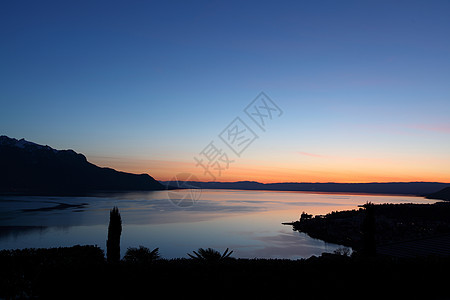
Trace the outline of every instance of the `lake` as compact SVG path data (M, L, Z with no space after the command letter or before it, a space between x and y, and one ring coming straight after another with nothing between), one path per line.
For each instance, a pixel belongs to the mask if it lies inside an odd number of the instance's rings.
M105 249L110 209L114 206L118 207L122 216L123 228L121 239L121 251L123 255L128 247L137 247L141 245L152 249L158 247L163 258L180 258L200 247L205 248L211 247L222 252L227 248L234 250L233 257L244 258L285 258L294 259L305 258L325 252L332 252L341 246L313 239L305 234L293 231L291 227L280 223L297 220L303 211L312 214L325 214L331 211L353 209L369 201L375 203L434 203L435 201L413 196L369 195L275 191L214 190L193 191L188 190L115 193L98 194L86 197L0 196L0 249L8 249L38 247L54 247L91 244Z

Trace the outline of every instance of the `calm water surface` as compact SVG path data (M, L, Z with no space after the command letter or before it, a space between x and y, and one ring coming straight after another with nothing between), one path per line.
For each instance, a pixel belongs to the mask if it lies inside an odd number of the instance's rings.
M205 248L210 247L222 251L228 247L234 251L233 256L243 258L288 258L292 259L305 258L325 252L333 252L339 245L331 244L309 237L305 234L292 231L292 227L280 224L298 219L302 211L312 214L325 214L332 211L352 209L369 201L376 203L431 203L435 202L421 197L401 196L360 195L271 191L213 190L203 190L200 198L191 206L182 208L172 204L174 195L164 191L103 194L90 197L54 197L0 196L0 249L6 249L36 247L52 247L93 244L105 249L110 208L118 206L122 216L123 228L121 243L122 256L127 248L142 245L149 248L159 247L162 257L166 258L187 257L186 253L201 247ZM182 198L192 191L186 190L176 192L175 196Z

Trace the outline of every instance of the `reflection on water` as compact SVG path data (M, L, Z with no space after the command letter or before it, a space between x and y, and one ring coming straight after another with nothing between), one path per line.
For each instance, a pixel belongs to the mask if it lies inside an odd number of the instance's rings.
M211 190L203 190L201 199L193 206L182 208L176 206L169 200L167 191L98 194L87 197L54 197L0 196L0 249L70 246L76 244L95 244L105 249L109 211L114 206L118 206L122 215L123 225L121 244L122 256L128 247L136 247L141 245L151 248L159 247L164 258L186 257L186 253L201 247L205 248L210 247L223 251L227 247L234 250L233 256L245 258L302 258L334 251L338 246L311 238L304 234L292 231L291 227L280 223L297 220L302 211L314 214L324 214L337 210L352 209L369 201L376 203L429 203L433 201L418 197L367 195L357 195L271 191Z
M40 234L44 232L47 228L48 227L42 226L0 226L0 240L5 239L12 239L16 240L22 235L26 235L32 233L38 233Z

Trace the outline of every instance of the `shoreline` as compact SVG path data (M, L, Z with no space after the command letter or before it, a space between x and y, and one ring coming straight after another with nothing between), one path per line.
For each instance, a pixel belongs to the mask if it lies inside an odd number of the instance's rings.
M450 202L446 201L438 201L438 202L427 204L369 204L373 209L373 227L372 238L375 244L375 247L410 241L437 237L437 236L450 234ZM365 241L367 237L364 232L367 220L367 204L358 209L337 211L322 215L312 216L304 212L298 221L288 222L281 223L287 226L292 226L294 231L304 232L313 238L350 247L357 251L363 249ZM430 247L430 255L436 248Z
M225 190L234 191L248 191L271 192L286 192L291 193L314 194L321 194L328 195L326 194L335 195L350 195L359 196L357 195L366 196L393 196L414 197L420 197L432 200L441 200L437 199L427 198L426 196L417 194L397 193L388 193L366 192L339 192L317 191L308 191L286 190L264 189L240 189L222 188L224 189L216 188L202 188L202 190L217 190L221 191Z
M338 183L330 182L322 183L292 182L270 183L262 183L249 181L227 182L209 182L192 181L184 183L193 187L197 187L203 189L232 189L236 190L285 191L308 192L329 192L381 194L395 195L399 194L425 196L436 192L450 186L450 183L436 182L378 182L356 183ZM162 184L171 184L171 181L161 181Z

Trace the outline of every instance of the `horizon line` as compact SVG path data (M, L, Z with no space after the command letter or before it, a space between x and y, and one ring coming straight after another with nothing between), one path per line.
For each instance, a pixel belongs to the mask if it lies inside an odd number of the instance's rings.
M265 183L256 181L252 181L251 180L247 181L186 181L188 182L211 183L254 183L267 185L272 184L395 184L393 183L400 184L423 183L450 184L450 182L430 181L398 181L376 182L279 182ZM177 180L158 180L156 181L163 182L172 182Z

